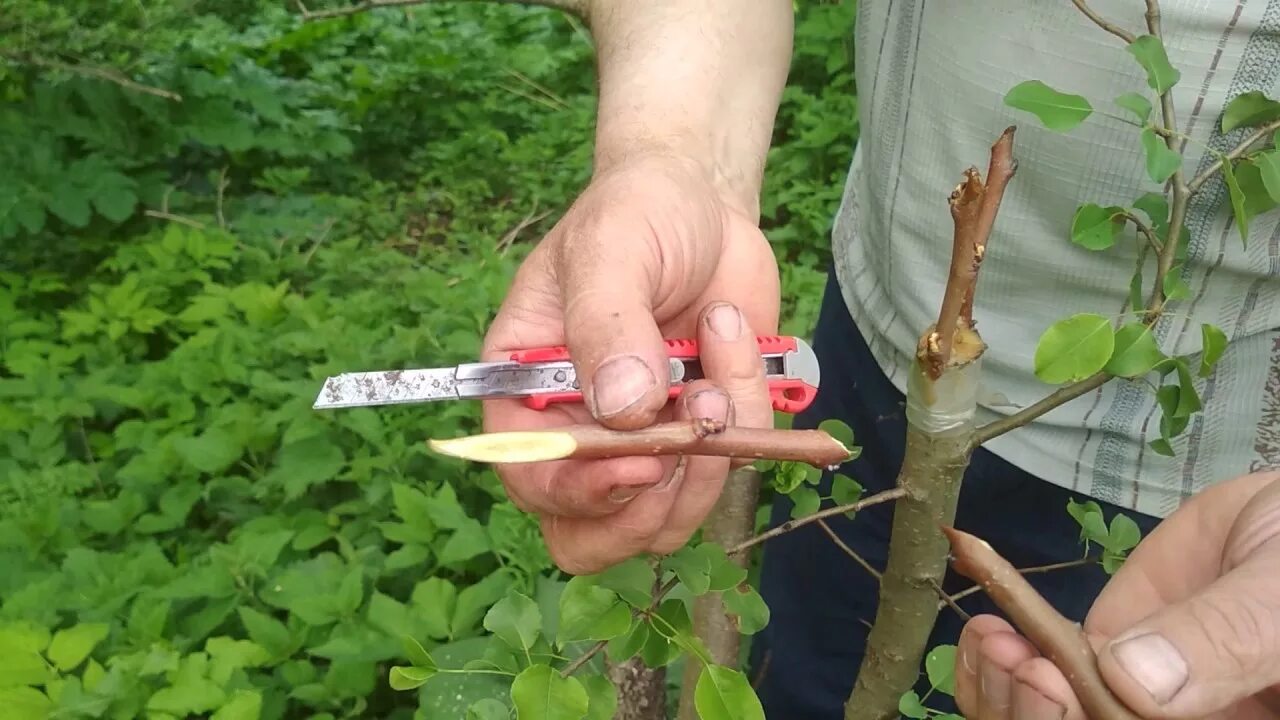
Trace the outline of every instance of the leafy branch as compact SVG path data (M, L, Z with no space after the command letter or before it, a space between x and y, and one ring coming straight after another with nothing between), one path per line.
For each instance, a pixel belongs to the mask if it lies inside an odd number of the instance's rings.
M0 53L0 57L15 63L59 71L110 82L129 90L159 97L176 102L182 102L182 96L176 92L138 82L126 76L118 70L76 62L72 63L28 53L5 51Z

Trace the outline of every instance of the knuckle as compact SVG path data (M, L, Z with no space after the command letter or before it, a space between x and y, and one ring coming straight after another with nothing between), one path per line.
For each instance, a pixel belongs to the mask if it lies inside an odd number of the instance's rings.
M1228 595L1224 594L1191 600L1187 610L1217 661L1234 670L1246 672L1267 661L1280 639L1280 608L1257 597L1240 594Z

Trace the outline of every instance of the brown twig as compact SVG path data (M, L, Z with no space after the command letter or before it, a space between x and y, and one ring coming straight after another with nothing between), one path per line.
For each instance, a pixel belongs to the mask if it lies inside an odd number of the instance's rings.
M1134 224L1137 231L1144 236L1149 246L1158 253L1162 252L1162 246L1151 227L1141 220L1138 216L1131 212L1126 211L1124 214L1125 218Z
M107 81L129 90L162 98L176 102L182 102L183 98L180 94L164 89L140 83L131 79L114 69L86 65L78 63L69 63L40 56L23 53L4 52L2 56L16 63L63 71Z
M876 569L864 558L845 543L829 526L825 521L821 519L816 522L822 530L827 534L831 541L870 574L878 580L881 578L881 573Z
M1011 153L1016 127L1010 125L992 146L985 189L974 230L972 260L972 281L967 285L960 316L969 327L973 327L973 306L979 275L980 266L986 254L989 241L998 213L1006 187L1017 171L1017 162Z
M968 613L958 605L959 596L953 596L947 593L940 583L936 580L930 577L929 582L931 586L941 599L938 608L941 609L948 606L966 623L972 619L970 614Z
M921 351L929 377L936 381L948 365L972 360L968 354L953 356L953 351L963 335L974 328L972 313L979 271L1006 186L1015 173L1017 164L1012 155L1012 146L1016 128L1008 127L991 147L987 181L983 182L980 172L972 167L965 171L963 180L953 191L948 199L954 226L953 243L949 275L937 322L933 329L922 337Z
M1083 0L1072 0L1075 6L1085 15L1096 24L1104 30L1118 37L1128 44L1133 42L1137 39L1134 34L1109 22L1099 15Z
M896 487L875 494L854 503L825 509L811 515L787 521L782 524L737 545L727 551L727 555L735 555L781 535L826 518L850 512L856 512L871 506L900 499L906 495L906 489Z
M1086 716L1094 720L1138 720L1136 716L1113 695L1100 675L1094 650L1083 630L1060 614L1029 584L1027 580L988 544L976 537L949 527L943 527L952 548L953 565L957 572L979 584L999 607L1040 651L1061 670L1082 704Z
M197 229L205 229L205 224L193 219L167 212L147 209L143 211L145 216L177 222Z
M1036 574L1086 565L1096 562L1093 558L1084 558L1080 559L1020 569L1017 571L1023 575ZM971 595L982 591L982 586L975 585L957 593L945 596L940 603L940 608L949 604L953 604Z
M1056 408L1103 385L1113 377L1109 373L1100 372L1083 380L1060 388L1039 401L1010 416L991 422L977 429L973 434L972 446L976 448L1003 434L1025 425Z
M797 461L824 468L838 466L851 456L851 450L822 430L787 430L767 428L728 427L722 422L694 418L690 421L671 421L632 431L619 431L592 425L579 425L544 431L491 433L444 440L430 439L429 447L440 453L478 462L501 463L520 463L567 459L597 459L632 456L693 455Z
M309 21L348 16L383 8L403 7L436 3L441 0L372 0L344 7L315 11L310 10L299 0L294 1L298 7L304 20ZM580 0L488 0L501 4L518 4L540 6L561 10L581 17L585 15L584 3Z
M1280 127L1280 120L1275 120L1258 128L1234 148L1223 155L1227 162L1237 159L1246 153L1255 143L1269 136ZM1224 159L1220 158L1186 184L1189 192L1193 194L1199 191L1204 184L1222 169Z
M603 640L598 642L561 670L561 676L567 678L590 661L594 657L606 648L609 641Z

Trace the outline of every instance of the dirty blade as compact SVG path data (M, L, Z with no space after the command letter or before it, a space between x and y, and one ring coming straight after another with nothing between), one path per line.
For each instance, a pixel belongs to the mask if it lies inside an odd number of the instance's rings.
M328 378L313 405L313 409L342 408L375 405L403 404L444 400L455 400L459 398L456 368L449 368L346 373Z

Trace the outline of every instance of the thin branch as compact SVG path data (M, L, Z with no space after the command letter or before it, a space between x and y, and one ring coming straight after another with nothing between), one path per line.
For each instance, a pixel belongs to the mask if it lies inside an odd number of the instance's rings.
M972 167L965 171L963 180L952 192L948 199L954 226L950 270L935 328L924 337L924 351L928 373L935 380L940 376L950 361L956 333L961 321L961 311L970 287L976 279L976 229L985 188L978 170Z
M877 570L863 557L844 542L829 526L824 520L821 519L816 521L819 526L838 547L870 574L878 580L881 578L881 573Z
M177 222L197 229L205 229L205 224L193 219L183 216L167 212L147 209L143 211L145 216Z
M1160 253L1146 320L1148 324L1155 323L1163 309L1165 301L1163 283L1174 262L1191 192L1185 182L1181 159L1179 165L1170 179L1172 194L1171 213L1168 236ZM1167 148L1181 155L1185 147L1185 140L1179 142L1175 137L1178 133L1178 125L1170 89L1159 96L1164 126L1172 133L1166 139ZM1147 8L1146 17L1149 30L1153 36L1162 39L1159 4L1157 0L1146 0Z
M1043 573L1061 569L1067 569L1091 564L1097 561L1092 558L1083 558L1074 560L1020 569L1017 571L1024 575ZM945 597L940 603L940 607L957 602L982 590L982 585L975 585L960 592Z
M1258 128L1233 149L1226 153L1223 158L1217 160L1193 179L1187 183L1188 190L1193 194L1199 191L1204 184L1215 174L1221 171L1224 161L1232 161L1241 157L1256 143L1280 128L1280 120L1275 120Z
M986 254L988 245L1006 187L1017 171L1017 162L1011 151L1016 127L1010 125L992 146L984 195L974 230L972 262L973 279L967 287L961 311L962 318L969 327L973 326L973 307L979 275L980 266Z
M939 606L939 610L944 607L950 606L952 610L958 614L963 621L967 623L973 617L958 605L958 601L962 595L953 596L949 595L937 580L930 578L930 584L941 599Z
M304 20L309 21L348 16L378 9L438 3L442 0L370 0L350 6L316 11L311 11L299 0L294 0ZM488 0L501 4L516 4L540 6L561 10L581 17L585 15L584 0Z
M1075 6L1085 15L1096 24L1104 30L1122 39L1127 44L1132 43L1137 39L1132 33L1111 23L1099 15L1083 0L1072 0Z
M1094 720L1137 720L1137 716L1112 694L1098 670L1096 655L1082 628L1061 615L1003 558L988 544L980 539L949 527L942 528L951 544L954 560L953 565L957 572L978 583L1030 641L1061 670L1080 701L1086 716Z
M1109 373L1100 372L1088 378L1061 388L1032 405L1014 414L980 427L974 432L972 446L976 448L997 437L1017 428L1025 425L1065 403L1101 386L1113 377Z
M590 660L607 647L609 641L603 640L598 642L564 668L561 672L561 676L567 678L590 661Z
M798 461L822 468L838 466L853 455L850 450L826 432L819 430L789 430L766 428L729 427L722 422L703 419L662 423L632 431L617 431L593 425L578 425L543 431L490 433L443 440L431 439L428 444L436 452L477 462L498 463L522 463L566 459L594 459L632 456L693 455Z
M18 63L64 71L83 76L108 81L129 90L162 98L181 103L183 99L180 94L164 89L140 83L131 79L114 69L60 61L31 54L6 52L2 56Z
M743 552L769 540L820 520L849 512L856 512L871 506L900 499L908 493L904 488L896 487L873 495L851 504L832 507L801 518L790 520L772 529L739 544L728 550L727 554L731 555Z
M229 185L227 178L228 167L224 166L220 172L217 186L215 211L218 224L221 229L226 229L226 223L223 210L224 206L224 193Z
M1150 227L1136 215L1131 212L1125 211L1124 215L1128 220L1134 224L1138 232L1143 235L1152 249L1159 253L1162 251L1162 245Z

